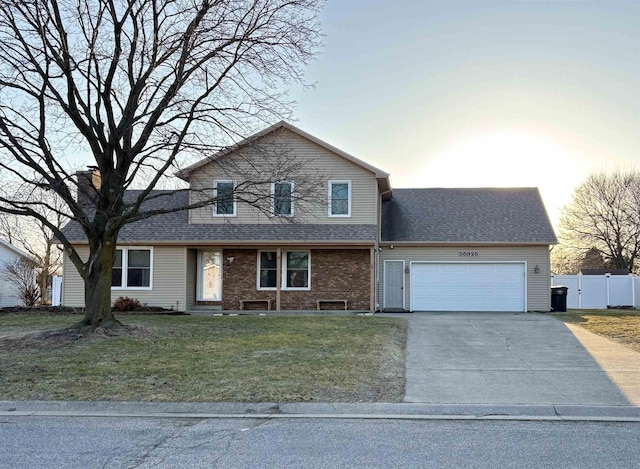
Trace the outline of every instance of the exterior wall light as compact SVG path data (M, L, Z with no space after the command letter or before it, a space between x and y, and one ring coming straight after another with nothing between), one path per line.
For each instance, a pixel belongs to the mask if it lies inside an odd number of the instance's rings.
M536 274L540 273L540 269L538 265L536 265L534 269L534 273L536 273Z

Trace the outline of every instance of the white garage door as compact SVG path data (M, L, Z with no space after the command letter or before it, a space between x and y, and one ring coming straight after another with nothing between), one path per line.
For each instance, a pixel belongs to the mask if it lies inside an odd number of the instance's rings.
M526 311L525 294L525 263L411 263L411 311L506 311L519 312Z

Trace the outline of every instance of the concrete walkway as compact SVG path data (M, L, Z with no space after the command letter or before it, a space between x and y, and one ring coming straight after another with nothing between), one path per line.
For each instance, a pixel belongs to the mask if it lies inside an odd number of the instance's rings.
M605 372L609 378L633 405L640 407L640 353L611 340L588 331L576 325L568 324L566 326Z
M574 333L562 322L546 315L527 313L416 313L398 315L409 319L408 355L406 365L407 377L405 403L499 405L568 405L591 406L627 406L640 405L640 355L620 345L577 328Z

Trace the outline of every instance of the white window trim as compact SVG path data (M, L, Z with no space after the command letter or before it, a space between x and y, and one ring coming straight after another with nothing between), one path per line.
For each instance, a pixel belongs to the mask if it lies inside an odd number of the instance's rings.
M134 290L139 291L148 291L153 289L154 267L154 251L153 247L141 246L129 246L125 247L117 247L116 250L122 250L122 286L112 286L110 290L117 291L123 290L130 291ZM141 287L135 286L131 287L127 286L128 266L128 250L146 250L150 251L150 285L147 287Z
M223 254L222 250L209 249L197 250L197 277L196 281L197 285L196 287L197 289L196 293L197 301L222 301L222 296L223 288L222 281L223 283L222 267L222 254ZM202 297L202 284L203 280L202 275L202 253L206 251L216 252L220 254L220 267L221 271L220 286L220 293L219 298L215 299L205 298Z
M294 196L295 184L290 181L282 180L284 181L278 181L271 184L271 215L275 217L293 217L295 213L294 200ZM291 184L291 214L275 214L275 184Z
M303 250L291 249L293 250L284 251L282 252L281 267L282 271L281 280L281 289L288 291L311 291L311 256L309 250ZM287 252L303 252L307 253L308 263L307 271L308 275L308 287L287 287L286 283L287 279Z
M281 251L281 290L288 291L311 291L311 255L309 250L304 250L292 249L290 250L285 250ZM287 281L287 252L304 252L307 254L308 262L307 273L308 277L308 287L287 287L286 283ZM277 287L260 287L261 253L266 252L272 252L276 253L278 251L266 249L264 250L259 250L257 254L256 283L256 289L260 291L275 291Z
M233 203L233 214L217 214L217 200L213 205L213 217L224 218L237 217L237 201L234 192ZM217 197L217 187L218 183L233 183L233 189L235 192L236 185L236 181L227 179L222 179L218 180L213 180L213 198Z
M261 257L261 253L266 252L272 252L277 255L277 251L273 250L266 249L264 250L258 250L257 254L257 258L256 281L256 289L260 291L275 291L278 287L261 287L260 284ZM277 266L277 259L276 264Z
M352 197L352 180L329 180L328 183L328 216L334 218L346 218L351 217ZM347 214L332 214L332 184L348 184L348 210Z

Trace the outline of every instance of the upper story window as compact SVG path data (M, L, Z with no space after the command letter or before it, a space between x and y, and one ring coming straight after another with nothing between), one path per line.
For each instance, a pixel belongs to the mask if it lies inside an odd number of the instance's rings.
M135 248L120 248L116 249L116 256L113 264L112 273L112 288L117 289L151 289L152 269L152 248Z
M351 217L351 181L329 181L329 216L334 217Z
M214 195L215 199L213 216L236 216L236 210L237 206L234 194L235 185L234 181L228 180L216 180L214 183Z
M294 186L292 182L282 181L284 182L277 182L272 184L272 195L273 199L272 212L274 216L293 216L293 188Z

